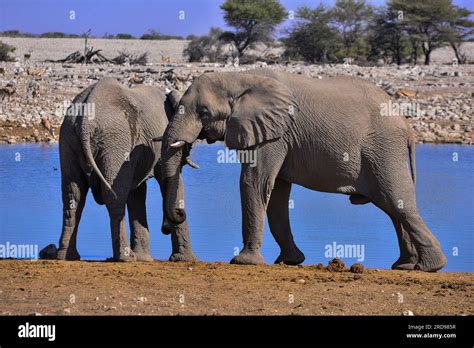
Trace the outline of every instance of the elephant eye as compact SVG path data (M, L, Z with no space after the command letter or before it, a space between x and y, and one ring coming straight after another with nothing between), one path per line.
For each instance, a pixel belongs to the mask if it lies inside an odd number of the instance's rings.
M201 116L202 117L208 117L210 116L210 112L208 108L206 107L202 107L199 113Z

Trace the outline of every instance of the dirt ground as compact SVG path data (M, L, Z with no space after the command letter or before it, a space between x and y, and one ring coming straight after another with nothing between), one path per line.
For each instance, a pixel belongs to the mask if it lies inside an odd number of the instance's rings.
M82 261L73 262L49 261L0 260L0 315L401 315L410 311L415 315L474 315L473 289L474 273L427 273L412 271L366 270L361 274L346 272L330 272L317 266L289 266L279 265L243 266L220 263L174 263L157 261L146 263L117 263Z

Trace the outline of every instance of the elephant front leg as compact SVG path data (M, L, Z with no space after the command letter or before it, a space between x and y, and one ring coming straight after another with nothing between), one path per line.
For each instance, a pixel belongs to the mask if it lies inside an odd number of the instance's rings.
M150 253L150 241L149 230L147 221L146 206L146 196L147 190L146 181L134 190L130 192L127 202L127 207L129 216L130 234L130 245L137 261L154 261Z
M261 249L264 226L266 203L270 195L272 185L265 187L260 187L257 183L259 180L250 166L242 165L242 172L240 182L241 205L242 211L242 225L243 247L242 251L231 260L231 264L263 264L264 260L261 254Z
M177 262L181 261L186 262L193 262L198 260L193 251L192 251L189 234L189 227L186 219L182 224L177 225L166 219L164 209L163 214L162 232L165 234L171 234L172 250L171 256L169 257L169 261ZM182 205L183 210L185 208L184 201L184 184L180 175L179 181L177 195L179 201L178 204ZM161 178L161 169L158 165L155 169L155 177L159 184L162 195L165 198L165 186Z
M280 179L276 179L267 209L268 220L271 232L279 246L281 250L280 254L274 263L283 263L289 265L297 265L301 263L305 260L305 256L296 245L294 241L290 226L289 217L289 200L291 188L291 183L284 181Z
M189 229L187 221L185 221L179 225L172 225L171 239L172 241L172 253L170 257L169 256L169 261L173 261L176 262L180 261L189 262L193 262L198 260L191 248L189 236Z
M179 225L171 224L171 231L172 253L168 261L181 261L192 262L197 261L197 258L192 251L189 234L189 227L186 219L184 222ZM184 203L184 186L181 175L179 179L178 192L178 199L183 209L185 208Z

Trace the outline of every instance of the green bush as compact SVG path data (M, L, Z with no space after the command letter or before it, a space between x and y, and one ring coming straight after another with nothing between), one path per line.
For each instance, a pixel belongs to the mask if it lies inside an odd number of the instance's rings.
M221 29L212 27L207 35L199 36L193 36L187 47L183 50L183 55L187 57L190 62L198 62L206 60L212 62L221 61L225 59L222 49L223 49L223 43L221 39L222 33Z
M303 59L310 62L339 62L350 61L360 64L388 57L394 63L401 64L406 62L417 64L417 59L422 53L425 57L425 64L430 64L430 55L435 49L449 44L453 50L459 63L466 63L466 55L461 49L462 43L472 38L474 31L474 22L470 18L474 12L453 4L453 0L426 0L422 1L404 0L388 0L386 6L375 8L368 4L366 0L336 0L333 7L320 6L313 9L302 7L297 10L296 20L283 40L286 50L284 55L289 59Z
M18 30L8 30L6 31L0 32L0 36L9 37L33 37L36 35L29 33L21 32Z
M158 32L152 29L150 29L144 34L140 37L140 39L145 40L171 40L175 39L177 40L181 40L184 38L180 36L170 35L165 35Z
M39 36L42 38L65 38L68 36L65 33L61 32L45 32L47 33L43 33Z
M321 62L336 62L341 59L340 52L342 45L342 41L339 32L331 26L331 15L329 10L324 5L320 5L314 9L307 7L303 7L299 8L296 15L297 19L296 24L289 30L288 37L283 40L285 47L284 58L291 59L301 59L312 63Z
M134 39L134 36L130 34L124 33L120 33L116 34L115 38L118 39Z
M230 31L225 33L226 41L233 43L237 51L238 56L241 57L248 49L253 48L259 42L268 43L272 41L273 34L277 26L284 21L286 14L285 9L278 0L226 0L220 7L224 12L224 19L227 25L234 28L233 32Z

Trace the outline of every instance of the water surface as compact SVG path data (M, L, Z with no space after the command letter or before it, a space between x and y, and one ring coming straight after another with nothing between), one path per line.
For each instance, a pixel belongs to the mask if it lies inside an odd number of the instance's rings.
M38 244L40 248L50 243L58 243L61 228L62 208L58 149L58 145L0 145L0 244ZM427 224L439 240L448 259L448 264L443 271L474 271L473 251L474 213L474 147L459 145L417 145L417 198L419 209ZM389 218L372 204L357 206L349 204L348 196L316 192L293 185L291 197L294 207L290 211L290 219L296 243L306 255L306 264L327 263L328 259L325 255L325 246L335 244L364 245L364 266L376 268L388 268L399 256L396 234ZM239 186L240 164L217 163L218 151L224 148L222 144L196 146L191 157L202 167L199 171L187 167L183 170L186 190L186 206L190 227L192 246L199 259L205 261L230 261L235 249L242 246ZM78 249L83 259L104 259L111 256L112 250L108 216L105 207L97 205L89 192L78 234ZM171 252L170 238L160 233L162 217L161 197L157 182L153 179L148 181L148 217L151 234L151 251L154 258L166 260ZM279 255L279 249L266 225L262 254L268 264ZM349 264L357 262L355 258L342 258Z

